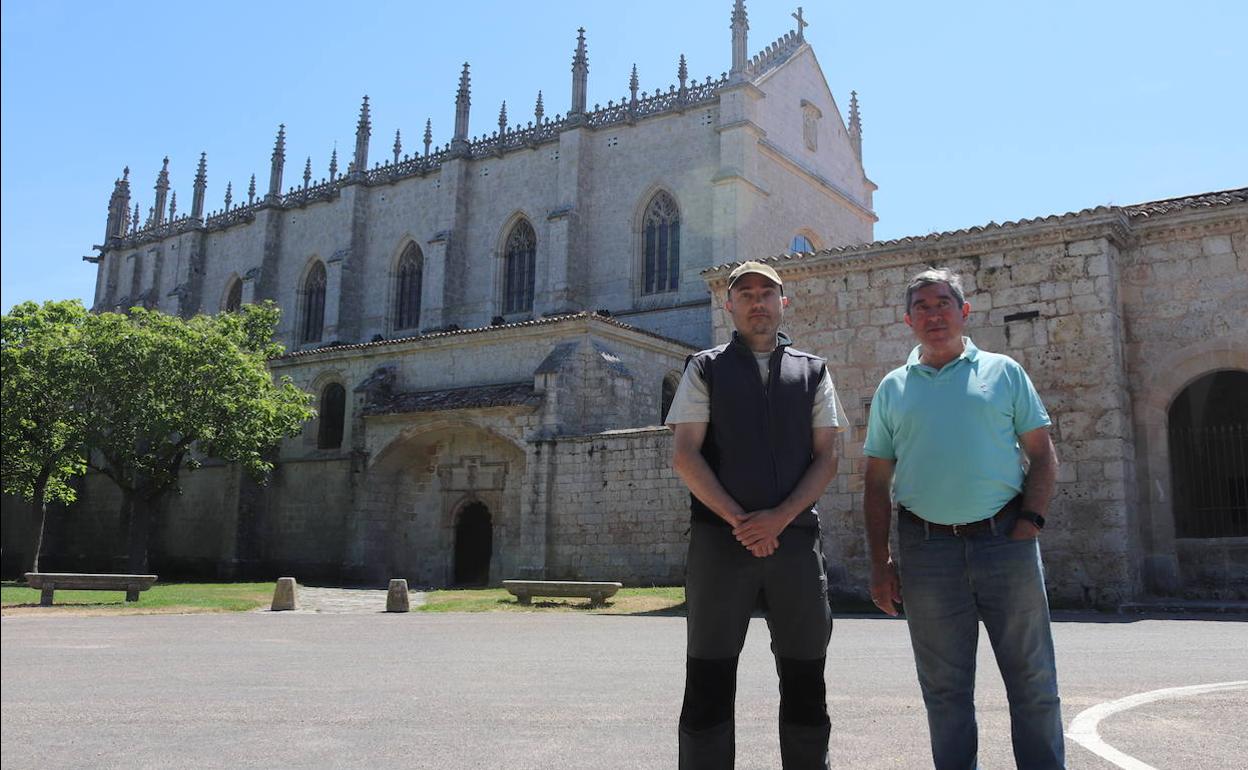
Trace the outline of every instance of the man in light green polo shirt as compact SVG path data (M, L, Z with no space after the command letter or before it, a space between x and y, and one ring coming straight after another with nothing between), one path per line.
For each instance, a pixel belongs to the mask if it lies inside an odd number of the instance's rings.
M871 560L871 598L884 612L895 616L903 599L920 684L927 708L933 758L936 768L977 768L977 733L973 696L979 621L984 622L1008 693L1016 765L1020 768L1064 768L1064 747L1052 638L1038 540L1056 481L1057 458L1048 430L1051 420L1024 369L1010 357L979 350L962 332L970 311L958 276L946 270L925 270L907 288L905 321L920 342L904 365L883 377L872 402L864 451L867 461L864 507ZM897 504L900 553L895 565L889 546L893 501Z

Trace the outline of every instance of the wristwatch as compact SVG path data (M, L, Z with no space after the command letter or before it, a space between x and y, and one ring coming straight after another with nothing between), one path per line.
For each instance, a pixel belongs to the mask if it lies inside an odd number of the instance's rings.
M1039 530L1043 530L1046 520L1044 516L1036 512L1028 510L1021 510L1018 516L1019 519L1028 521L1034 525Z

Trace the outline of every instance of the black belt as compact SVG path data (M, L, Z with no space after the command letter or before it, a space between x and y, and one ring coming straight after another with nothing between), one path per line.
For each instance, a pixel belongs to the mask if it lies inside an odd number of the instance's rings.
M951 525L932 522L924 519L905 507L899 505L898 509L900 513L908 516L916 522L925 526L931 531L947 534L960 537L995 532L995 522L1004 515L1017 509L1021 504L1021 494L1012 499L996 513L992 516L978 521L968 523Z

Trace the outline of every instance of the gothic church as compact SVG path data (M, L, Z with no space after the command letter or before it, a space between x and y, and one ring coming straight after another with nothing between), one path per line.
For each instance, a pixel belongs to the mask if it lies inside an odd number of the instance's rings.
M731 14L731 70L718 78L690 79L682 56L669 89L639 94L635 75L625 99L587 106L588 42L576 37L568 111L548 117L540 92L531 119L514 125L504 109L491 136L469 138L470 72L460 72L453 137L438 148L427 129L422 153L371 160L369 101L361 106L354 154L341 176L334 156L328 179L285 187L284 129L279 127L266 190L206 213L206 159L201 156L189 214L179 216L165 167L149 215L141 220L126 176L116 182L97 263L96 311L143 305L186 316L226 311L267 298L284 308L279 337L289 351L270 365L315 396L320 416L284 446L270 484L257 487L235 468L217 464L188 474L153 538L151 565L161 576L272 577L378 583L395 576L429 586L495 583L514 576L678 584L683 578L689 496L670 468L671 435L660 423L687 354L728 338L724 281L733 262L770 258L793 301L785 325L802 347L827 358L847 413L840 470L818 505L832 592L863 598L869 566L862 529L863 436L874 387L914 345L900 307L908 276L931 264L961 272L973 307L968 331L981 348L1009 354L1026 367L1053 416L1061 472L1044 539L1049 595L1058 606L1114 607L1155 598L1248 599L1248 258L1248 187L874 243L871 182L863 171L861 123L854 94L844 116L805 37L800 8L794 30L750 56L745 2L736 0ZM124 550L116 525L117 493L106 479L88 475L79 499L49 532L48 565L97 572ZM13 573L22 536L6 514L4 564Z
M418 583L441 585L527 576L622 576L632 580L672 581L681 578L685 512L668 502L673 488L660 416L687 354L711 344L710 296L700 273L713 265L763 254L865 243L873 238L872 184L863 171L856 99L844 117L805 38L800 10L795 29L750 57L745 3L737 0L731 15L731 70L720 78L690 79L682 55L669 89L640 94L635 71L627 98L591 109L586 103L588 59L584 29L576 39L567 114L549 116L540 93L531 120L512 126L504 107L494 134L469 138L470 69L460 72L453 137L439 148L426 130L423 153L371 162L369 99L360 108L353 159L339 176L335 156L328 179L285 187L284 126L278 129L266 192L206 213L206 158L201 156L189 214L178 215L165 165L157 180L155 203L142 222L125 176L116 183L98 264L96 311L142 305L185 316L231 310L243 303L274 299L284 310L279 336L289 352L272 366L316 396L320 414L301 440L287 443L271 485L255 489L231 467L211 467L189 474L152 559L175 571L238 574L277 569L308 578L375 579L401 574ZM111 489L91 478L83 505L111 508Z

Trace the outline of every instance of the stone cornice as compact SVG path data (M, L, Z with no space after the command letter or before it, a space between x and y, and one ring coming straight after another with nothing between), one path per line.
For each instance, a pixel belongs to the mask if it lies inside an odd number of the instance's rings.
M1225 234L1236 231L1248 231L1248 203L1223 208L1182 210L1148 218L1134 218L1131 223L1132 235L1135 243L1142 244L1172 239L1179 236Z
M745 185L749 189L763 197L770 197L770 191L757 182L747 177L741 170L731 169L723 170L710 180L712 185L716 186L738 182Z
M883 267L962 257L1011 249L1102 238L1121 249L1183 232L1216 232L1233 231L1248 219L1248 190L1237 190L1125 207L1100 207L1077 212L940 233L824 250L807 254L781 254L763 258L785 276L797 276L867 267ZM712 290L720 290L735 263L708 268L701 273Z
M1025 248L1065 242L1104 238L1121 247L1127 242L1128 224L1124 216L1113 215L1082 223L1035 223L1022 227L1002 228L998 225L975 232L946 233L916 238L908 238L801 254L782 254L764 258L784 276L801 276L835 271L840 272L867 267L888 267L924 262L933 262L1010 249ZM712 289L720 289L735 263L713 267L701 273Z

